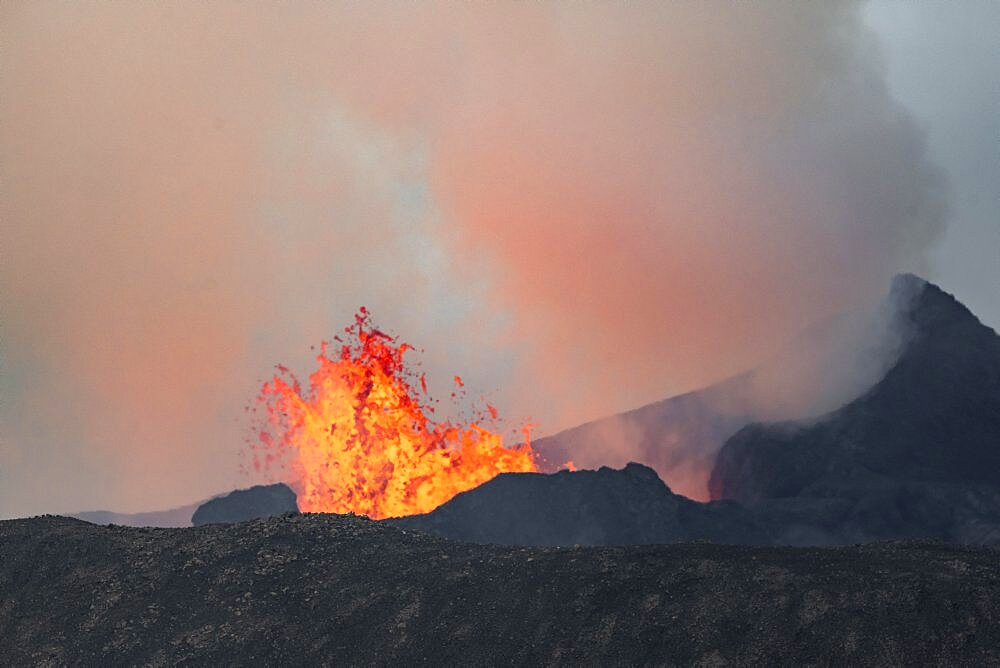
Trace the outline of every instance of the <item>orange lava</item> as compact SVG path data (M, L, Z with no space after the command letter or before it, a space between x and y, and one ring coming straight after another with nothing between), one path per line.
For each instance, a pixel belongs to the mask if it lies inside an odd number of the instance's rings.
M320 367L310 375L308 387L304 387L282 366L279 374L263 386L258 402L265 408L266 423L259 433L259 449L254 463L258 468L279 462L290 465L301 511L363 514L375 519L428 512L456 495L491 479L500 473L538 471L526 428L524 444L506 448L500 435L474 422L467 425L430 420L425 378L418 376L422 397L410 382L414 377L404 363L404 354L413 348L373 327L369 312L362 306L353 326L344 329L348 339L333 356L325 342L317 359ZM496 409L488 405L489 414L496 418ZM455 377L456 386L463 386L460 377Z

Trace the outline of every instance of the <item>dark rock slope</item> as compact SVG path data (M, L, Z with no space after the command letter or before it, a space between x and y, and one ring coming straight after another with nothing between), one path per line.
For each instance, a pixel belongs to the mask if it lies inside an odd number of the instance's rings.
M607 468L548 476L537 474L506 474L457 497L427 515L391 521L459 540L514 545L591 545L669 543L696 540L741 544L827 545L902 539L931 539L959 543L1000 544L1000 338L948 294L918 278L903 275L895 280L890 303L901 304L894 326L906 336L901 353L884 377L865 394L826 416L808 421L750 425L736 433L720 451L710 483L715 497L729 502L700 504L673 493L650 469L632 463L620 472ZM651 419L665 416L669 402L657 409L649 407L636 412ZM706 413L687 424L703 423Z
M181 529L102 527L66 518L48 517L0 522L0 653L5 664L392 665L604 664L747 665L783 664L982 665L1000 663L1000 551L925 544L890 544L828 549L726 547L706 544L620 548L518 549L454 543L355 517L291 515L238 524Z
M737 504L724 502L702 504L673 493L651 468L631 462L620 470L603 467L595 471L565 471L549 475L537 473L507 473L455 497L430 513L388 520L398 526L426 531L446 538L479 543L535 546L662 544L701 540L745 544L769 544L771 540L752 515Z
M896 279L894 290L912 295L909 307L902 311L902 323L912 337L895 365L871 390L842 408L814 422L750 425L739 432L721 449L709 484L714 498L736 499L783 521L825 527L835 540L928 536L952 541L1000 542L1000 338L954 298L937 287L910 275Z
M191 517L191 523L195 526L217 523L232 523L298 511L297 500L294 491L282 482L265 486L259 485L243 490L237 490L225 495L210 500L198 507Z
M503 474L486 483L459 495L428 514L383 520L396 526L424 531L449 539L497 545L540 546L667 544L695 541L750 545L824 545L851 544L877 540L930 539L967 544L1000 545L1000 488L981 485L952 485L866 480L851 487L844 483L822 496L818 490L811 496L761 500L744 503L728 500L700 503L672 493L651 468L632 463L620 471L604 467L596 471L561 472L556 474L518 473Z

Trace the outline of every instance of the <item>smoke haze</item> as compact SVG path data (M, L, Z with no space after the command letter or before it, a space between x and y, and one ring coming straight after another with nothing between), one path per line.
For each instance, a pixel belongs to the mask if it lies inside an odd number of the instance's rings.
M423 365L440 390L457 372L515 421L531 417L547 432L684 391L750 368L812 322L879 300L897 270L924 271L927 252L945 228L946 180L928 157L922 132L886 87L886 62L856 3L650 3L567 5L294 4L289 5L8 3L1 9L5 67L0 85L3 246L3 448L0 452L0 516L101 507L140 511L186 503L243 483L236 473L246 425L241 411L276 362L307 373L314 345L348 323L357 305L368 305L382 326L425 350Z

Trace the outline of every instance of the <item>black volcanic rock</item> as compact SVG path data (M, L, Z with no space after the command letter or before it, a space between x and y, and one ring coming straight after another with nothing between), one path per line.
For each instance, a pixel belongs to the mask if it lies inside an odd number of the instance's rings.
M296 494L283 482L266 486L254 486L248 489L234 491L227 495L210 500L198 507L191 518L192 524L198 526L207 524L239 522L291 512L298 512Z
M816 421L749 425L732 437L720 451L710 482L712 497L739 500L772 517L775 522L825 527L833 541L922 536L951 540L1000 540L1000 338L956 300L937 287L914 276L900 276L893 282L895 294L909 298L908 306L900 311L900 323L911 337L898 360L881 381L856 400Z
M933 539L962 543L1000 544L1000 338L948 294L916 277L903 275L895 280L889 302L898 306L896 327L906 336L900 353L882 380L858 398L830 414L808 421L748 425L729 440L719 454L710 483L715 497L728 502L701 504L672 493L651 469L633 463L618 471L606 467L596 470L553 474L505 474L457 497L427 515L390 520L396 524L459 540L514 545L601 545L667 543L696 540L744 544L827 545L891 539ZM629 420L647 425L653 434L659 418L677 419L677 407L686 402L694 425L711 423L712 412L700 412L705 391L640 409ZM596 422L579 432L601 427Z
M615 548L541 549L507 548L455 543L352 516L288 515L243 523L180 529L144 529L97 526L66 518L48 517L0 522L0 657L9 665L943 665L997 665L1000 660L1000 577L997 550L925 544L889 544L825 549L757 548L701 544Z
M387 520L398 526L426 531L446 538L481 543L540 546L662 544L698 540L750 544L767 544L771 539L756 523L753 517L736 504L722 502L702 504L672 493L652 468L630 462L621 471L605 467L595 471L564 471L549 475L537 473L507 473L457 496L428 514Z

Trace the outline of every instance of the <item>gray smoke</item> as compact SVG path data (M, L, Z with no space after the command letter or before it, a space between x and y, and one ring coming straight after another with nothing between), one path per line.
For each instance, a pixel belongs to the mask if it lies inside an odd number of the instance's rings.
M806 325L875 301L893 272L920 269L946 218L945 187L917 125L887 91L884 58L856 3L400 4L338 3L247 6L221 2L200 4L3 4L1 26L5 65L0 87L0 153L2 157L4 421L0 515L90 507L138 510L179 505L246 482L235 477L244 425L241 409L277 361L308 373L311 347L348 323L358 304L372 307L381 325L423 349L429 379L459 375L487 393L514 422L531 416L547 432L724 378L765 360Z

